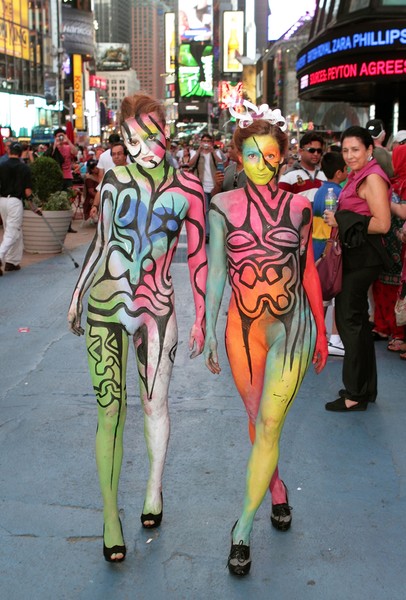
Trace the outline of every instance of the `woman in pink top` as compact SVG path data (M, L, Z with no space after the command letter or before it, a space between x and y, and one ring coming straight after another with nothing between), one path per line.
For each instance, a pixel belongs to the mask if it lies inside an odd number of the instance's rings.
M337 327L345 348L345 355L343 363L343 377L344 389L340 390L338 400L326 403L326 409L330 411L343 412L367 410L368 402L374 402L377 395L377 375L374 342L369 322L368 308L368 289L377 278L381 270L390 260L382 241L382 237L390 228L390 208L391 186L389 179L372 155L374 146L372 138L367 130L357 125L347 129L341 136L342 153L350 172L347 183L340 195L339 208L337 212L325 211L325 220L330 226L338 227L343 250L343 274L342 291L336 298L336 319Z

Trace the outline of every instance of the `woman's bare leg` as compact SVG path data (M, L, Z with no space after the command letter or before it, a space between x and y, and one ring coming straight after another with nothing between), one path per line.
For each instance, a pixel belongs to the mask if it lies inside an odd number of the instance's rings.
M143 514L149 514L158 515L162 510L162 479L170 432L170 423L168 407L168 392L176 350L178 337L177 330L176 316L173 312L165 326L164 334L162 339L162 329L155 320L151 319L145 326L141 327L134 341L136 351L140 383L140 394L144 412L144 432L150 465L150 470L143 509ZM154 526L154 521L145 521L143 526Z
M119 518L117 499L123 452L123 434L126 415L127 402L126 381L126 370L128 350L128 336L120 325L112 323L107 326L99 326L88 324L86 334L89 367L98 404L98 421L96 437L96 460L103 501L104 533L104 543L108 548L124 544ZM123 555L112 555L112 559L121 557Z

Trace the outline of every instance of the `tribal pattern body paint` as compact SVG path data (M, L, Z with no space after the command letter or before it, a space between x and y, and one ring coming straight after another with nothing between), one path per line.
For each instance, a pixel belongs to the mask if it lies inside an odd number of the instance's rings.
M286 502L284 487L278 476L279 439L286 416L299 389L307 368L313 359L318 371L324 366L327 355L323 309L320 287L314 263L311 239L311 206L308 199L279 190L275 180L281 158L278 142L270 135L257 135L244 140L242 154L244 168L248 178L246 187L217 195L212 199L210 213L210 249L206 304L207 330L205 348L206 365L214 373L219 373L215 327L227 272L232 291L226 326L226 350L235 383L247 410L253 446L248 465L246 489L243 512L234 530L233 539L248 544L254 518L269 486L274 504Z
M123 449L123 433L127 401L126 376L129 335L133 339L139 376L140 394L144 410L144 429L150 463L150 472L144 504L143 513L158 514L162 508L162 476L169 436L168 389L177 346L177 326L174 308L174 293L170 271L183 223L186 227L189 272L195 306L196 318L190 334L189 344L192 358L202 352L204 343L204 303L207 268L205 245L204 194L200 183L194 175L175 171L165 160L163 127L153 115L144 115L140 118L126 120L126 146L132 148L133 164L108 171L104 178L101 193L101 212L95 237L87 253L72 300L68 317L72 331L79 335L83 333L80 323L84 293L90 288L86 334L89 366L98 404L98 426L96 438L96 456L104 506L105 542L108 547L122 544L122 534L118 517L117 494Z
M295 203L293 195L282 191L274 194L271 202L266 202L258 188L249 181L246 190L239 190L223 204L221 195L211 208L222 215L225 225L225 243L229 281L233 291L229 308L226 332L226 347L236 385L242 395L251 421L255 422L264 385L264 377L267 355L276 344L277 351L273 360L272 373L268 375L268 392L278 397L284 412L288 410L312 357L316 332L307 297L302 285L303 266L306 260L306 244L311 218L310 207ZM287 381L294 378L294 385Z

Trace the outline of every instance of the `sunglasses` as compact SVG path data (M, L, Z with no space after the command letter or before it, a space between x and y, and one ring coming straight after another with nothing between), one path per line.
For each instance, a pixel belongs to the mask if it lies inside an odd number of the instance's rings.
M308 147L310 148L305 148L304 150L312 154L313 154L317 153L321 155L323 153L322 149L318 148Z

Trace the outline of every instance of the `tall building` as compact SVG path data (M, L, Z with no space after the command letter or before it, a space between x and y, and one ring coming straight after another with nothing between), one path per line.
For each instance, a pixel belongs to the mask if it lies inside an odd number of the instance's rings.
M133 0L131 10L131 66L136 70L140 84L141 90L151 95L155 98L163 100L165 96L165 53L164 14L171 10L170 3L173 8L174 1L167 4L159 0Z
M130 43L130 20L129 18L132 2L131 0L120 0L118 3L113 0L94 0L94 6L95 18L97 23L96 40L99 43Z
M269 4L268 0L256 0L255 7L256 40L257 50L260 54L264 51L268 44L268 20L270 12Z

